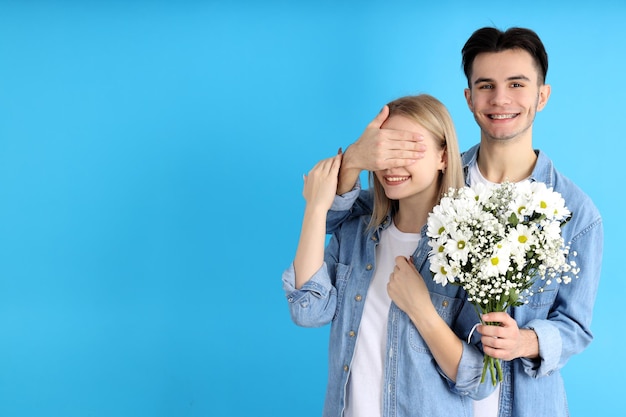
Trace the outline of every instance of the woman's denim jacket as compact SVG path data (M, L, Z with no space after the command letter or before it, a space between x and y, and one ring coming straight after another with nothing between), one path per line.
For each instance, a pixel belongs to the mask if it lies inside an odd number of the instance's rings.
M576 262L580 269L579 277L568 284L558 284L555 279L543 292L536 292L527 305L512 308L509 312L521 328L533 329L537 335L539 343L539 359L533 360L522 358L503 362L504 379L501 386L499 417L534 417L539 416L564 417L569 415L565 390L560 370L572 356L581 352L590 344L593 338L590 327L600 277L603 246L603 226L599 212L589 197L570 180L555 169L551 160L543 153L537 150L538 158L530 181L541 181L562 195L567 206L573 214L572 219L561 229L565 242L570 244L570 253L577 252ZM336 197L328 216L327 229L332 232L349 218L371 212L371 196L368 190L361 191L358 183L355 189L341 196ZM454 329L462 337L468 337L478 318L473 306L464 301ZM483 361L478 355L463 353L459 369L469 369L481 373L482 369L476 361ZM476 145L462 155L466 180L469 166L476 161L479 145ZM467 385L460 388L458 384L451 386L460 392L476 392L475 386ZM481 336L474 331L471 341L475 344ZM464 377L463 381L477 382L476 378ZM464 345L469 349L476 349L475 345ZM490 382L482 385L492 388Z
M310 327L322 326L332 322L329 345L328 380L323 416L328 417L339 417L343 415L346 388L367 291L375 271L375 252L381 231L390 225L390 217L375 230L367 229L370 214L345 220L334 233L326 249L324 264L301 289L295 290L293 264L283 273L283 285L293 321L299 325ZM481 387L477 382L482 368L482 355L478 349L468 349L464 342L463 364L468 364L471 369L459 369L456 386L443 376L426 344L407 315L392 303L389 312L382 395L383 401L383 417L425 416L430 417L463 417L471 415L471 397L482 398L490 391L484 383ZM453 326L466 298L466 294L460 286L449 285L445 287L435 283L430 277L428 257L429 248L425 226L421 232L422 238L413 255L415 266L424 277L436 310L449 326Z

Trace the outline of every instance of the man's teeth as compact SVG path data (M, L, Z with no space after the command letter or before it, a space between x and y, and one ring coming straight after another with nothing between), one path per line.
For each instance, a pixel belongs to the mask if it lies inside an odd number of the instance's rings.
M515 114L491 114L489 117L493 119L508 119L513 118L517 115Z

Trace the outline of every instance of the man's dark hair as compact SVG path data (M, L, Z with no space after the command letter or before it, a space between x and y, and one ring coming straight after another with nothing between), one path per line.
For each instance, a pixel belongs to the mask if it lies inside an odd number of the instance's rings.
M473 62L479 53L486 53L501 52L506 50L517 49L525 50L532 56L538 71L540 85L544 83L546 79L548 66L548 59L546 50L542 42L536 33L530 29L515 27L502 31L493 27L484 27L475 31L467 41L462 49L462 63L464 72L468 81L468 85L471 89L470 81Z

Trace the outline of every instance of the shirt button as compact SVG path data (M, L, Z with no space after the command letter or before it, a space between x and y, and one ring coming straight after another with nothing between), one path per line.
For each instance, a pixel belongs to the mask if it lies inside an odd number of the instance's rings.
M373 267L372 264L367 264L366 266L366 270L372 270Z
M349 334L350 337L354 337L356 333L354 331L350 331Z
M347 372L349 369L348 365L344 365L343 368L343 370Z
M442 305L445 309L449 304L450 303L446 300L445 299L442 303Z
M360 301L362 300L362 296L360 295L356 295L355 298L356 301Z

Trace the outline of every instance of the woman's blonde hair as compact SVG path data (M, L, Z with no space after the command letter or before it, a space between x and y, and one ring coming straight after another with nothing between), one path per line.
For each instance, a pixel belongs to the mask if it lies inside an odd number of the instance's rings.
M412 120L419 124L429 131L438 142L440 150L444 150L447 158L447 165L444 171L440 172L439 179L439 199L451 188L459 189L464 185L464 180L459 148L457 137L452 119L447 109L439 100L428 94L420 94L420 95L401 97L387 104L389 108L389 116L402 116ZM398 209L398 201L389 199L386 195L384 189L374 173L369 172L369 182L374 191L374 205L369 227L378 227L383 221L391 209L392 216Z

